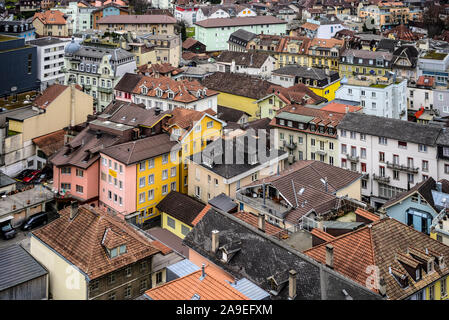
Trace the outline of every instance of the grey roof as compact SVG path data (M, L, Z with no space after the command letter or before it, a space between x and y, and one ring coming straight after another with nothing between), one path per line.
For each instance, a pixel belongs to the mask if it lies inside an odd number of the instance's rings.
M296 300L347 300L343 290L355 300L367 300L380 299L380 296L366 288L317 262L286 244L260 231L256 228L229 214L211 209L184 239L184 243L192 249L238 279L246 278L267 292L271 290L269 278L273 276L277 279L286 279L290 270L295 270L297 274ZM240 241L240 248L227 263L222 261L221 251L217 250L215 254L211 253L211 235L213 230L219 230L219 248L234 241ZM285 300L288 296L288 281L285 287L276 295L270 297L274 300Z
M6 118L8 119L12 119L20 121L33 117L39 114L39 112L35 110L34 111L32 106L27 106L27 107L16 109L12 111L13 112L7 114Z
M389 61L391 60L393 56L390 52L378 51L358 50L351 49L347 49L340 55L345 57L352 56L356 58L371 59L379 59L381 58Z
M115 61L116 61L127 58L133 57L135 56L131 53L121 48L109 49L111 48L104 48L85 46L81 46L79 50L72 54L77 56L93 58L100 59L104 56L107 55L111 55L111 59Z
M248 42L255 38L257 35L251 32L247 31L243 29L238 29L238 30L234 32L229 36L232 36L243 40Z
M17 181L13 179L7 175L2 172L0 172L0 187L4 187L9 185L17 183L15 182Z
M323 68L316 68L301 66L286 66L273 71L272 73L274 74L289 75L303 77L311 79L320 80L328 78L331 75L338 73L337 71L330 71L330 75L328 76Z
M225 212L229 212L230 211L238 206L232 199L222 192L221 194L215 197L208 201L209 204Z
M408 142L422 144L430 146L436 145L437 139L441 130L440 126L427 125L406 121L381 117L359 113L347 113L339 124L339 129L343 129L363 133L380 137L384 137Z
M47 270L32 257L25 249L15 243L14 245L0 249L0 291L13 287L42 276L48 274Z
M354 230L364 225L364 223L362 222L352 222L332 221L323 221L323 227L329 229L341 229Z
M70 41L70 40L62 38L50 37L46 37L44 38L40 38L33 40L28 41L28 43L33 45L40 46L45 46L52 45L60 43L66 43Z
M437 144L440 145L449 146L449 130L445 127L443 127L439 136L437 140Z
M189 260L187 258L169 266L167 266L167 271L170 271L180 278L190 274L196 271L200 270L200 268Z
M241 278L243 279L238 280L234 283L230 283L231 286L246 296L251 300L262 300L270 298L270 294L253 283L249 280L245 278Z

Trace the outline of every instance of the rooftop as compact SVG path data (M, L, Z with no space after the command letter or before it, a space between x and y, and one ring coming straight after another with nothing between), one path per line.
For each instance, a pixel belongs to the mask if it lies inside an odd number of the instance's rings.
M277 18L273 16L257 16L255 17L247 17L225 18L219 18L207 19L200 21L196 22L195 24L201 27L208 28L213 28L233 26L233 27L240 26L245 26L267 24L287 24L287 22L283 20Z
M205 205L193 198L185 194L175 191L171 191L167 196L158 203L156 207L159 211L163 212L172 217L192 227L193 227L193 222L202 210L204 209Z

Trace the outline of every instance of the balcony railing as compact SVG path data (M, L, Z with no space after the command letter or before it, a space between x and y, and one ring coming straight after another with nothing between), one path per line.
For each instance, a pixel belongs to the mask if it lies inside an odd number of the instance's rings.
M354 162L358 162L359 160L359 156L348 154L346 154L347 159L350 161Z
M418 173L419 169L418 167L417 167L402 165L392 162L388 162L387 160L387 168L393 169L396 170L405 171L410 173L414 173L414 174Z
M323 150L319 149L321 150L316 150L315 153L321 155L326 155L327 153L327 151Z
M112 94L113 92L113 88L109 88L99 87L96 89L100 92L108 94Z
M283 143L284 147L288 147L287 148L292 150L296 149L297 145L295 142L289 142L284 140Z
M265 204L263 198L258 197L251 197L244 195L237 191L236 198L237 200L241 201L249 206L269 214L283 219L287 213L292 208L289 206L284 206L273 201L269 199L265 199Z
M373 175L373 179L379 182L384 183L389 183L390 181L390 177L388 176L382 176L374 174Z

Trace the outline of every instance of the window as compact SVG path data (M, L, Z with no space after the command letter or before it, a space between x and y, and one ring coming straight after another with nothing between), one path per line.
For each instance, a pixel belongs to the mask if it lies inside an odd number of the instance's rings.
M387 145L387 138L383 137L379 137L379 144L386 145Z
M116 293L114 292L112 292L108 294L108 299L111 300L116 300Z
M163 280L163 276L162 278L163 274L161 270L160 272L157 272L156 275L156 284L160 284Z
M69 183L61 183L61 189L68 190L72 189L71 188L71 184Z
M139 170L142 171L146 170L145 169L145 161L141 161L143 162L140 162L139 166ZM111 164L110 162L110 166L111 168Z
M140 291L141 293L145 291L147 288L147 280L145 279L143 280L141 280L140 283Z
M410 183L414 183L414 175L409 173L407 175L408 179L406 180Z
M108 284L112 284L114 283L116 278L115 279L115 274L113 273L112 272L109 276L108 282L110 283ZM115 250L117 249L112 249Z
M419 144L418 147L418 151L421 152L427 152L427 146L425 145Z
M199 186L195 186L195 197L196 195L199 199L201 196L201 188Z
M329 150L334 150L334 143L333 142L329 142Z
M90 291L94 291L98 290L99 286L99 281L97 280L93 280L92 282L91 280L89 287Z
M185 237L190 231L190 230L187 226L183 225L181 225L181 232Z
M341 129L343 130L341 130L341 135L342 137L346 137L346 130Z
M429 165L428 161L424 160L422 162L422 171L426 171L425 172L429 171Z
M152 185L154 182L154 174L152 174L148 176L148 185Z
M362 161L361 166L361 170L364 174L366 171L366 163L363 163Z
M140 265L140 270L141 272L145 272L147 268L147 263L146 261L142 261Z
M399 175L399 171L397 170L393 170L393 179L396 180L400 180Z
M405 149L407 149L407 142L399 141L398 142L398 148Z
M144 203L145 201L145 192L143 192L139 194L139 203Z
M83 186L77 185L76 186L76 191L77 193L81 193L82 195L83 191Z
M162 188L162 194L164 195L168 193L168 185L163 185Z
M149 159L148 164L148 169L150 169L154 168L154 159Z
M170 186L170 190L172 191L176 191L176 182L171 182Z
M352 131L350 131L350 138L352 139L356 139L356 132Z
M175 229L175 227L176 223L174 219L168 216L167 217L167 225L172 228Z
M61 170L61 174L71 174L71 167L62 167Z
M146 181L145 177L143 177L139 179L139 186L140 188L145 187L145 179Z
M436 286L432 285L430 286L429 287L429 300L434 300L435 298L435 287Z
M162 171L162 180L164 180L168 179L168 169L166 169Z
M125 290L125 296L124 294L125 299L127 299L131 298L131 295L132 289L131 285L128 285Z
M171 170L171 174L170 175L171 177L175 177L176 175L176 167L172 167Z
M366 159L366 148L361 148L360 152L360 156L362 159Z
M362 134L361 132L360 136L360 140L362 141L366 141L366 134Z
M383 166L379 166L379 176L381 177L385 177L385 167Z
M341 152L342 154L346 154L347 152L347 148L346 144L342 144L341 147Z
M76 176L81 177L83 177L83 170L79 169L76 169Z
M383 152L379 152L379 162L385 162L385 153Z
M440 281L440 287L441 293L441 297L445 297L447 294L447 277L446 277Z
M132 268L129 266L125 268L125 275L126 277L130 277L132 274Z
M168 162L168 154L164 154L162 158L162 164L167 164Z

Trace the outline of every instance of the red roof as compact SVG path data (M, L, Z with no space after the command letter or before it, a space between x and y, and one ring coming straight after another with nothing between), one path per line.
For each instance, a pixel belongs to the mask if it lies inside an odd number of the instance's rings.
M362 110L362 107L360 106L356 106L339 103L333 102L332 102L325 106L326 107L321 108L321 110L326 111L341 113L354 112Z
M422 86L433 87L435 82L435 78L434 77L426 76L420 76L418 79L417 84L418 86Z
M314 228L311 232L311 234L327 242L335 239L335 237L326 232L320 229Z

